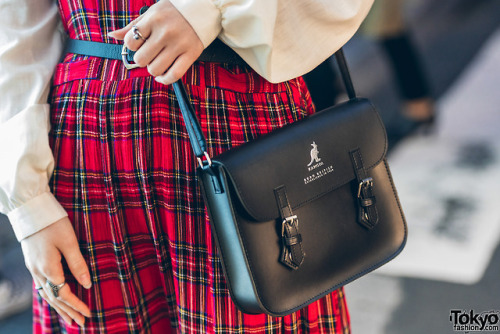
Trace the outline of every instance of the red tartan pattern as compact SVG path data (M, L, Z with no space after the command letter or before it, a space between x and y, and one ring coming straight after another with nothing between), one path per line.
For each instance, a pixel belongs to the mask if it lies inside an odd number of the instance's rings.
M144 69L125 71L120 61L107 60L70 55L57 67L50 99L52 128L50 136L56 164L50 185L55 195L68 212L91 272L93 287L88 291L77 285L66 268L67 282L75 293L90 306L92 317L87 319L85 329L66 324L41 298L34 298L34 333L306 333L349 333L349 317L342 288L303 309L286 317L276 318L265 315L249 315L239 312L230 299L195 173L196 163L172 89L156 82ZM302 78L272 85L247 67L196 63L183 78L208 142L209 152L212 156L311 114L314 109ZM84 1L86 12L79 10L81 2L69 1L61 5L63 19L70 34L83 38L100 32L101 21L109 22L114 13L100 11L96 1ZM135 17L118 14L122 26ZM145 2L131 1L138 10ZM123 8L123 2L116 1L113 8Z

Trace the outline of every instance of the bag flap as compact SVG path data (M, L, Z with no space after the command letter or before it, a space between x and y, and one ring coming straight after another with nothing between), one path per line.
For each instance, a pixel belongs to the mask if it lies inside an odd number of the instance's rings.
M251 217L258 221L267 221L278 218L280 214L275 200L274 189L281 185L285 185L289 201L293 210L355 179L355 175L349 152L359 147L366 169L372 168L385 158L387 147L387 139L385 129L378 113L367 99L354 99L322 111L272 132L255 140L230 150L212 159L222 165L243 206Z

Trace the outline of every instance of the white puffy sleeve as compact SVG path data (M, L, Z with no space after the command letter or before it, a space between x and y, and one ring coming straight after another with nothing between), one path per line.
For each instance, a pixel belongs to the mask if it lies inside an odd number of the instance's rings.
M54 0L0 0L0 211L8 216L17 238L21 240L67 215L65 211L49 190L48 182L53 170L53 156L48 142L49 122L49 107L47 100L51 77L62 52L62 40L58 29L59 19L57 6Z
M281 82L307 73L331 55L349 40L359 27L371 7L373 0L170 0L192 26L206 47L217 37L233 49L258 73L271 82Z

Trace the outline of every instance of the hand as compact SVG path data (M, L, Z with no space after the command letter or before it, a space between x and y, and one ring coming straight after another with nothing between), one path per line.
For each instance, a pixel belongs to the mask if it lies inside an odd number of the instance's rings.
M147 12L143 14L123 28L107 34L119 40L124 40L124 44L132 51L137 51L134 57L135 63L142 67L146 67L151 75L155 76L156 81L167 85L179 80L200 55L205 47L194 30L178 10L167 0L161 0L149 8ZM134 24L145 39L134 39L132 28Z
M67 284L62 287L57 298L54 297L50 289L46 285L47 280L55 284L59 284L65 282L65 278L61 261L63 255L71 272L78 282L87 289L91 288L91 283L89 271L84 259L80 251L77 239L71 223L69 219L66 217L45 228L21 241L22 248L25 259L26 265L32 276L37 287L43 287L43 290L39 290L39 294L59 313L66 322L71 323L73 319L82 327L85 321L85 317L90 317L90 311L87 305L71 292L70 288Z

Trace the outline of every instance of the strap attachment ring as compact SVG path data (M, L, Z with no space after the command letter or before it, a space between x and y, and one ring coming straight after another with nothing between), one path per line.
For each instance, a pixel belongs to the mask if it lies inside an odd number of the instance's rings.
M212 161L209 155L205 150L203 153L206 159L205 161L207 162L209 167L213 166L212 165ZM204 168L204 164L203 160L199 157L197 157L198 164L199 164L201 168Z

